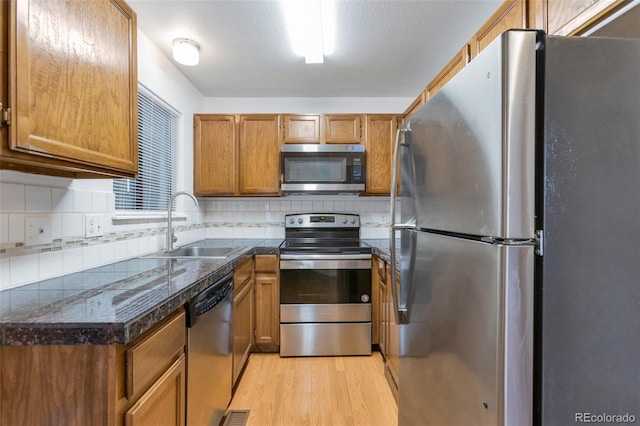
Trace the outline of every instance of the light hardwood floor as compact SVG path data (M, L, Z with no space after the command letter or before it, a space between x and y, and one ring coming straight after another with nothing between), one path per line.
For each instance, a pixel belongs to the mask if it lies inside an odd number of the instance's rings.
M397 424L397 406L384 375L382 357L377 351L370 356L342 357L306 357L282 358L277 354L267 354L255 353L251 354L248 364L229 407L232 410L250 410L247 426L299 426L312 425L341 426L393 426Z

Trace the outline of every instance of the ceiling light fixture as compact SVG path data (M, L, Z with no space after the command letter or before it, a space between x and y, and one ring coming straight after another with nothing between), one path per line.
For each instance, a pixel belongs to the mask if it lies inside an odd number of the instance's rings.
M335 43L335 4L333 0L282 0L282 5L292 47L296 54L305 57L305 63L323 63L325 55L332 54Z
M184 65L193 66L199 64L199 45L195 42L189 39L184 38L180 38L173 41L173 58L179 63Z

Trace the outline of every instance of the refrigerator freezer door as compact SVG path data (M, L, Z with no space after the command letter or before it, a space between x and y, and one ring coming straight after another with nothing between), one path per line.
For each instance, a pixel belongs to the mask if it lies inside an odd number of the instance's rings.
M503 246L424 232L402 231L402 239L417 238L416 251L401 253L401 266L413 265L413 273L404 273L401 292L408 302L408 323L400 326L400 371L399 426L484 425L530 425L532 420L533 269L534 250L532 246ZM404 277L412 279L410 285L405 285Z
M640 419L640 224L640 40L620 40L574 37L547 37L545 55L547 73L545 77L545 116L544 249L542 305L542 404L541 423L546 426L574 424L578 414L585 413L632 415Z
M536 68L536 31L508 31L492 43L419 110L404 126L405 146L402 150L402 222L407 223L414 215L419 228L510 239L529 239L535 237L534 220L534 160Z

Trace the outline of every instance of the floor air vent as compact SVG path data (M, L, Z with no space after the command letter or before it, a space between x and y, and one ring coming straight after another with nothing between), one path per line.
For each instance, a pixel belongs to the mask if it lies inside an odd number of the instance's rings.
M230 410L225 417L224 422L223 420L222 426L246 426L248 419L250 410Z

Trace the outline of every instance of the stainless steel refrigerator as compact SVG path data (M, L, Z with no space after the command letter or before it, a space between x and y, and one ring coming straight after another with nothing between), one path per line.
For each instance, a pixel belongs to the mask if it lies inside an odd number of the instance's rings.
M400 332L399 395L399 425L469 426L474 425L563 425L587 422L640 418L640 40L625 40L548 36L536 31L508 31L489 45L403 125L398 135L393 176L401 175L401 193L396 195L393 182L392 210L400 203L400 218L392 223L391 244L400 268L400 283L392 286Z

